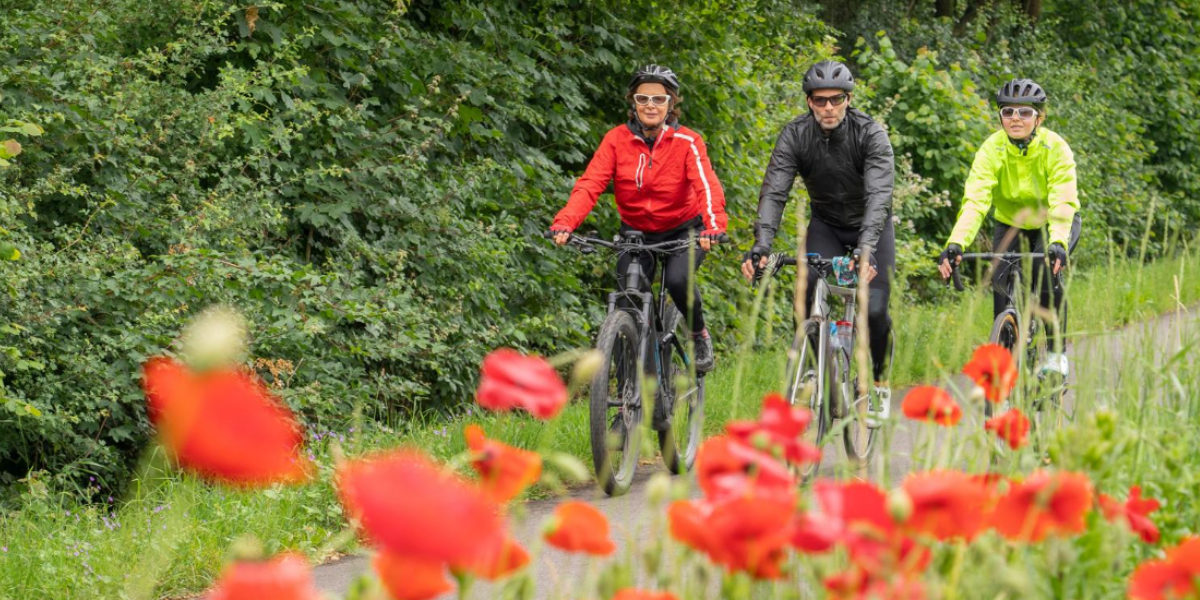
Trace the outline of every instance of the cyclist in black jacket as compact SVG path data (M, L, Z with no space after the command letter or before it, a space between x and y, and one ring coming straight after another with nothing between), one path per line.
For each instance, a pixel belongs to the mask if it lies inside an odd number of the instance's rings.
M806 236L806 251L829 257L844 255L846 247L852 247L855 261L869 260L869 281L868 324L875 385L871 398L869 422L876 426L886 418L890 407L890 390L884 377L891 326L888 310L890 283L895 264L895 240L892 216L892 197L894 182L894 155L886 131L866 114L850 106L855 83L850 70L840 62L828 60L815 63L804 76L803 86L810 111L787 124L778 137L764 179L759 198L756 242L741 268L749 280L765 265L796 176L802 176L811 201L811 217ZM810 306L816 275L810 270L808 290Z

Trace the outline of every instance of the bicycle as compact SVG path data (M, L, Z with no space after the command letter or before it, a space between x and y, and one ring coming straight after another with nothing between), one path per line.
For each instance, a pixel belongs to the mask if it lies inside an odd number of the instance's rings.
M1046 319L1035 309L1023 310L1022 271L1014 266L1009 271L1008 286L1003 292L1006 299L1006 308L994 319L988 341L1006 348L1017 362L1019 399L1029 415L1034 448L1040 452L1045 451L1049 436L1063 424L1063 420L1073 421L1073 415L1067 414L1062 402L1069 385L1059 372L1040 372L1039 367L1045 362L1050 344ZM1016 263L1020 261L1047 260L1045 253L1025 252L1007 252L1003 253L968 253L962 255L963 260L989 261L998 266L1000 262ZM960 292L964 290L958 265L951 265L953 287ZM985 418L990 418L995 410L992 402L984 402ZM1061 273L1054 275L1056 288L1061 287ZM1050 266L1046 265L1046 272L1050 272ZM1037 308L1038 304L1034 302L1031 307Z
M857 274L849 268L850 257L823 258L813 252L805 256L808 268L815 270L818 276L813 294L812 312L797 329L788 357L786 398L791 405L806 405L812 413L814 419L804 433L806 442L819 446L831 429L834 419L849 420L842 432L843 443L849 458L860 466L868 463L874 448L878 424L868 421L869 393L858 388L858 362L854 354L857 332L856 310L857 304ZM776 274L785 266L797 266L797 258L777 253L769 255L766 269ZM831 296L842 297L844 307L841 319L835 319L830 302ZM802 478L809 479L819 465L802 466ZM827 280L832 276L837 277L837 284L831 285Z
M692 239L646 244L642 232L628 231L612 241L572 234L568 241L585 253L593 253L597 245L619 254L634 253L635 258L626 269L624 287L608 295L607 315L599 330L595 347L604 356L601 366L590 385L590 433L593 461L599 486L609 495L620 495L629 489L637 466L645 401L654 394L652 428L657 431L660 450L666 465L672 473L679 474L692 468L701 442L706 374L694 372L688 349L690 330L682 313L670 300L665 288L665 257L685 250L696 242ZM660 277L657 304L650 284L643 288L645 276L638 257L643 253L650 253L658 263Z

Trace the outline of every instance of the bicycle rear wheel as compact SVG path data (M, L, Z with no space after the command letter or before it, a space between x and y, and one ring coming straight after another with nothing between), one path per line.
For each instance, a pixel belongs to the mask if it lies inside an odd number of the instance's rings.
M822 323L809 318L799 327L788 355L786 393L785 397L791 405L807 407L811 411L812 420L802 436L804 441L815 446L820 446L831 420L829 409L831 357L827 343L823 357L820 351L820 337L822 333ZM815 473L819 465L802 465L799 473L805 480Z
M703 416L705 396L704 377L695 375L692 365L689 345L690 331L683 316L673 303L668 303L663 319L665 335L662 350L662 393L660 397L669 413L670 423L668 428L658 431L659 444L664 462L672 473L679 474L690 470L694 463L702 437Z
M639 337L637 328L630 314L618 310L609 314L601 326L596 345L604 360L591 384L590 395L590 427L593 461L598 485L609 495L621 495L629 489L637 466L642 409L637 378L641 375L638 364L638 351Z

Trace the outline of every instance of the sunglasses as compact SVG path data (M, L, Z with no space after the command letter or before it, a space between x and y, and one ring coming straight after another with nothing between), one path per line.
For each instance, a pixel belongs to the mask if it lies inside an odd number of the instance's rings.
M840 94L831 97L815 96L809 96L809 100L817 107L824 107L829 104L836 106L843 104L848 98L848 94Z
M1028 107L1005 107L1000 110L1000 115L1002 119L1010 120L1016 117L1020 117L1023 120L1031 120L1037 116L1038 112L1036 109Z
M651 103L656 106L662 106L668 104L670 97L669 95L657 95L635 94L633 98L636 104L640 106L645 106L651 104Z

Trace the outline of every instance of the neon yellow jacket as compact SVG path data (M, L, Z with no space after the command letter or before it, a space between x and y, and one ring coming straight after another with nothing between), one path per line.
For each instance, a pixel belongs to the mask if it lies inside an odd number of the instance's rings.
M1072 152L1063 137L1041 126L1025 154L1009 141L1005 130L997 131L986 140L977 152L965 186L963 202L955 226L947 243L956 243L965 248L975 237L990 208L995 206L995 218L1002 223L1024 229L1038 229L1048 224L1050 243L1058 242L1067 247L1073 218L1080 205L1077 188L1076 167Z

